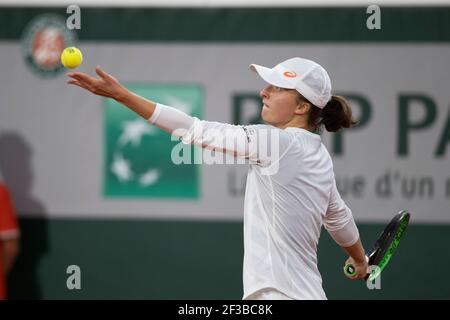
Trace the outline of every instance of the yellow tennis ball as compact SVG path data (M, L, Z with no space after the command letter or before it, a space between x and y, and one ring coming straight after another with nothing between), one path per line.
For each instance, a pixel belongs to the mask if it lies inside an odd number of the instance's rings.
M83 58L81 51L78 48L74 47L68 47L63 50L63 51L61 55L61 62L64 67L71 69L75 68L81 65Z

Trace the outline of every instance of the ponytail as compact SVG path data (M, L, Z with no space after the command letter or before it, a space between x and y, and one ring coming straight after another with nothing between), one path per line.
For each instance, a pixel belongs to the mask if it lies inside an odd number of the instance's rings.
M320 131L322 124L328 132L336 132L343 128L349 128L357 124L357 121L354 120L352 116L352 111L349 103L344 97L340 96L332 96L331 100L329 101L323 109L321 109L313 105L309 114L308 123L310 127L314 129L314 131Z

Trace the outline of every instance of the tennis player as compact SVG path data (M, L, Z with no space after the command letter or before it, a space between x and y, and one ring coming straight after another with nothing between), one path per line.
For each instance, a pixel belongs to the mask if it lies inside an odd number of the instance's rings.
M314 61L296 57L286 60L271 68L253 64L249 67L268 84L260 93L263 105L261 115L266 124L241 126L199 120L171 107L148 100L129 91L112 76L97 67L98 79L81 72L68 73L70 84L76 85L98 95L114 99L129 108L154 125L181 138L182 142L229 153L244 159L249 163L244 208L244 254L243 277L244 290L243 299L326 299L317 263L317 247L322 225L349 256L346 263L354 263L356 273L350 279L363 279L367 272L366 257L352 213L340 196L336 186L332 160L320 137L323 128L332 132L355 125L351 109L345 98L331 95L331 81L325 69Z

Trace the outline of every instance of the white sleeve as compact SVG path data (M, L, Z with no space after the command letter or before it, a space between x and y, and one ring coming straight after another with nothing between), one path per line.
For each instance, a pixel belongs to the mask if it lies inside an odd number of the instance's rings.
M166 132L180 136L188 130L194 123L195 119L187 114L172 107L163 105L158 103L152 115L148 120L148 121Z
M348 247L356 243L359 238L359 233L351 211L342 199L337 189L335 180L334 180L331 192L329 205L324 221L324 226L336 243L343 247Z
M249 159L251 163L267 165L274 159L278 159L281 154L280 146L284 146L288 144L290 139L284 131L274 127L265 125L256 125L242 126L223 123L199 120L198 118L192 117L174 108L160 104L158 104L152 116L148 121L165 131L180 137L183 143L188 144L192 144L206 148L228 153L238 157Z

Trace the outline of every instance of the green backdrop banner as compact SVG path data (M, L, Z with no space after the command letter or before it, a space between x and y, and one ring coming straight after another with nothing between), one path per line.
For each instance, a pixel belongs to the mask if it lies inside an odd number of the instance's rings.
M103 185L103 193L107 198L134 197L153 198L199 198L199 180L198 165L183 165L175 164L172 160L172 150L179 142L178 138L156 128L134 113L127 109L120 106L118 102L110 99L105 99L105 128L104 136L106 137ZM151 84L125 84L128 89L141 96L173 107L197 118L201 118L203 95L201 87L190 84L183 85ZM190 154L200 151L192 146L189 146Z
M300 41L319 42L325 41L356 42L446 42L450 41L450 7L427 7L408 8L382 7L382 30L370 30L366 28L366 21L369 16L366 12L366 7L354 8L337 7L333 8L300 8L231 8L225 9L215 8L207 9L117 8L113 9L103 8L81 8L82 15L81 22L80 39L92 41L184 41L267 42L296 42ZM20 38L24 27L35 16L46 13L54 13L67 16L65 7L57 8L0 8L0 39L11 40Z

